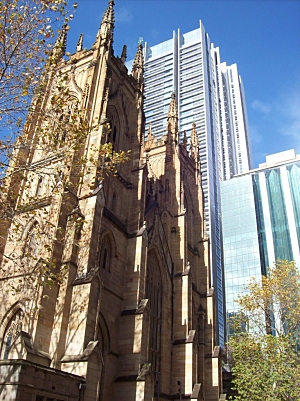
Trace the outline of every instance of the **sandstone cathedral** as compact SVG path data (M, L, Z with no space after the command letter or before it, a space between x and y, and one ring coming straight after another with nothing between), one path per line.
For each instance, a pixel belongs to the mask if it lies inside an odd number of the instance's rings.
M66 160L64 148L46 152L36 145L21 154L29 168L19 181L10 184L16 196L14 204L14 220L6 228L2 255L18 255L21 266L37 265L44 257L43 252L49 254L64 271L59 282L53 281L51 288L41 285L24 287L22 291L10 291L17 276L10 258L2 258L0 321L0 401L139 401L183 399L217 401L222 397L220 351L215 342L214 292L210 280L209 241L205 228L196 124L191 125L191 141L180 140L176 99L171 95L166 130L161 140L154 137L149 126L146 134L143 107L143 76L144 66L142 45L138 46L130 75L125 65L126 49L119 58L113 54L114 4L111 0L105 12L93 47L89 50L83 49L81 36L75 53L65 62L62 57L55 70L68 75L68 93L82 108L86 108L89 121L100 120L97 128L91 130L74 154ZM111 142L115 150L130 151L130 160L122 164L116 174L111 174L99 182L97 178L97 166L83 165L79 180L74 172L78 168L77 157L87 158L105 142ZM70 190L57 186L55 190L47 183L56 167L73 182ZM47 247L37 243L35 233L42 225L46 215L52 222L47 234L49 240ZM46 139L39 134L37 118L28 131L32 145ZM42 106L46 107L56 83L54 77L49 75ZM67 33L62 30L59 39L63 52ZM28 250L38 257L28 259ZM50 174L38 174L47 168ZM26 194L29 190L35 195L29 198ZM25 280L32 282L32 275Z

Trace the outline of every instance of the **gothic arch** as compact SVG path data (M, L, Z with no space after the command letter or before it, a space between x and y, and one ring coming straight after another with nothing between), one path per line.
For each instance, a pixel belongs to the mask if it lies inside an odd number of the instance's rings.
M184 206L186 213L186 218L187 232L186 230L188 243L191 246L193 246L193 239L194 241L193 234L193 227L194 211L193 200L191 196L191 194L188 188L188 186L184 185Z
M0 336L1 340L0 347L0 359L6 359L8 355L9 349L8 347L10 347L20 334L21 330L26 332L27 326L27 321L26 323L24 308L19 301L13 305L3 318L0 325Z
M98 326L97 331L98 329L98 337L101 336L102 344L102 352L106 353L109 352L110 348L110 338L109 329L105 319L102 313L100 311L99 315Z
M100 362L102 365L100 380L100 388L99 401L103 401L104 399L104 394L103 390L106 377L106 357L108 354L110 350L110 336L108 326L104 317L100 311L99 317L98 326L99 333L98 331L98 338L100 342L101 340L101 344L99 344L99 352L101 352L101 360Z
M80 94L74 90L70 89L68 98L66 103L69 104L75 105L75 104L79 105L81 100L81 94Z
M116 254L116 242L114 237L111 231L109 230L105 230L102 234L99 243L98 253L97 260L97 265L96 267L102 268L108 271L111 271L111 267L112 261Z
M76 81L74 70L71 73L71 79L69 85L69 92L71 96L77 98L78 102L82 100L83 91L79 86Z
M155 248L151 248L148 253L146 279L145 296L148 301L150 316L149 350L148 360L151 364L153 372L157 372L160 371L161 334L161 329L163 316L163 278L162 271L157 252Z
M111 131L108 133L107 142L111 142L113 145L115 150L118 151L121 146L121 131L122 131L120 118L120 114L119 110L117 110L116 106L109 106L107 109L107 118L109 122Z
M71 90L69 96L65 99L64 106L62 107L60 115L56 115L56 116L53 128L54 136L54 144L57 148L64 147L67 141L68 137L68 125L70 121L75 108L79 106L80 101L77 95L78 94Z
M108 202L108 206L112 212L116 213L116 212L118 208L119 200L122 199L122 195L123 189L118 180L111 180L107 188L108 198L107 196Z
M165 210L164 210L161 215L161 220L165 237L166 237L167 243L168 248L170 245L170 234L171 230L170 217L169 213Z
M88 399L96 399L99 401L104 401L104 384L107 380L106 373L106 358L110 350L110 336L108 327L105 319L101 312L98 312L98 321L96 326L97 330L95 337L97 344L94 349L92 354L89 358L87 374L86 379L87 388L86 390L87 394L86 395Z
M36 255L38 248L38 244L40 241L38 230L38 229L40 222L35 218L34 218L26 225L22 235L22 253L23 255L28 252L33 253L31 254Z
M124 135L127 135L128 128L126 118L124 114L123 106L119 103L122 101L118 98L110 101L106 111L106 115L111 127L111 132L108 136L107 142L112 142L116 151L118 151L123 148L125 144L124 139Z
M90 89L89 81L90 79L90 74L87 78L84 88L82 98L82 107L85 109L87 109L89 99Z
M26 224L24 229L22 235L21 239L24 241L27 237L29 233L35 225L39 225L40 224L39 220L35 217L34 217Z
M77 106L78 108L80 104L80 100L77 95L77 94L71 91L70 92L70 93L67 99L66 98L64 109L71 115L73 111Z
M164 226L166 223L168 226L169 221L169 218L170 216L167 210L166 209L164 210L163 211L161 215L161 220Z
M113 191L111 199L111 210L114 212L116 212L117 206L117 192L115 191Z
M187 180L183 181L184 202L184 206L188 209L191 214L194 212L194 202L192 194L190 188L189 182L190 181ZM186 176L187 178L189 177L187 176Z
M39 197L42 193L42 192L44 185L44 178L43 176L39 176L38 179L37 184L36 182L35 192L34 196L37 197Z
M148 250L147 270L147 274L152 270L150 269L149 271L149 260L151 263L151 258L155 258L153 259L156 263L157 261L157 268L158 268L161 279L161 287L164 287L164 279L163 268L162 268L160 260L161 260L161 256L156 247L156 246L152 245ZM150 255L150 259L149 257Z

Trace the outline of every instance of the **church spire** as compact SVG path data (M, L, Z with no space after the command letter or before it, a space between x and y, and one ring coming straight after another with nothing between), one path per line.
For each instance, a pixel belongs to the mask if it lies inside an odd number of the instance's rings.
M114 0L109 0L108 7L105 12L102 19L101 25L105 23L107 23L113 25L114 25L115 20L114 19L114 4L115 6Z
M173 92L171 96L171 100L168 113L168 118L176 118L178 121L178 113L176 99L175 93Z
M124 45L122 50L121 59L124 64L125 64L127 56L127 47L128 46Z
M148 131L146 145L145 143L145 148L146 150L150 150L151 149L153 144L155 140L155 136L152 131L152 125L150 121Z
M141 41L138 45L137 52L134 59L132 67L132 76L136 79L139 84L142 84L143 82L144 65L143 48Z
M186 150L187 146L187 138L186 131L184 131L183 144L183 145Z
M148 141L152 141L153 137L152 139L152 125L150 121L148 131Z
M196 161L198 161L199 156L198 143L198 135L196 129L196 125L193 121L192 128L190 143L190 153L192 158Z
M108 6L103 16L100 27L98 32L97 39L100 37L101 41L103 40L105 44L110 44L111 47L113 42L114 21L115 23L114 14L114 4L115 4L113 0L109 0Z
M76 52L78 52L82 50L83 46L83 39L84 35L82 34L80 34L79 40L78 40L76 48Z
M178 133L178 111L177 106L175 93L173 91L172 95L168 113L167 132L168 141L171 140L169 139L177 141Z
M55 42L52 53L52 59L53 63L56 63L65 55L67 42L67 33L68 29L67 24L63 24L62 28L58 37Z

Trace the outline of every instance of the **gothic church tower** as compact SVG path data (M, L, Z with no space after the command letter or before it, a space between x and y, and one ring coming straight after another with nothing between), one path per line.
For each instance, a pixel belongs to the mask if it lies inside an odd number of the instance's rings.
M62 60L67 32L63 29L59 39L56 74L48 77L47 88L40 108L46 108L60 73L68 76L68 90L73 102L85 109L90 126L99 121L73 152L68 149L68 131L59 143L66 144L53 151L46 152L36 145L18 157L32 167L14 188L16 194L14 222L8 227L4 255L18 255L20 267L26 269L32 264L31 274L50 257L61 271L60 280L53 280L51 287L39 284L32 275L18 275L9 258L4 257L2 268L5 276L0 281L3 296L0 305L0 365L0 401L105 401L139 401L183 399L217 401L221 392L219 347L215 347L214 322L214 294L210 284L209 245L205 229L196 126L192 126L191 143L179 142L177 106L174 94L171 98L165 137L159 141L153 136L150 126L146 135L143 108L143 51L139 44L130 76L125 66L126 48L120 58L113 55L114 4L111 0L105 12L93 47L89 50L83 49L81 35L75 52L68 61ZM78 160L90 160L104 142L111 142L116 151L130 151L130 160L121 165L116 174L109 175L100 183L97 178L97 163L84 163L78 175ZM40 136L39 121L35 121L28 129L32 144L46 140ZM36 234L46 218L52 223L42 230L48 241L46 246L43 238L36 239ZM23 283L22 291L9 291L17 281ZM60 179L67 176L70 183L68 188L61 186ZM55 175L55 190L48 182Z

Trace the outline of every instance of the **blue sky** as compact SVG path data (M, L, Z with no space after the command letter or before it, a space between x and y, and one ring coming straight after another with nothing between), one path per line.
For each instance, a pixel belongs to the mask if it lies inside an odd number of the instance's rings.
M115 16L116 20L114 49L116 55L120 55L124 43L128 48L128 61L134 57L138 41L141 36L151 46L171 38L173 30L179 29L184 33L199 27L199 20L202 20L212 42L220 47L221 59L229 64L237 63L239 71L244 83L254 163L254 167L265 161L265 155L293 148L300 154L300 1L279 0L275 1L254 0L250 1L212 0L115 0ZM90 48L93 43L102 17L108 3L106 0L78 0L79 5L69 32L68 51L73 53L80 33L84 33L84 47Z

